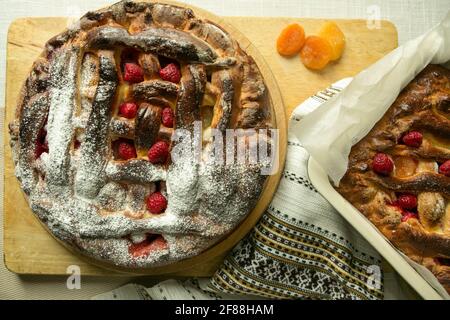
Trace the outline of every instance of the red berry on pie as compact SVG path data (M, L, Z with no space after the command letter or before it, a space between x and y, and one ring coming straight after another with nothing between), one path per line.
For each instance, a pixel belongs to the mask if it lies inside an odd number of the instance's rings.
M48 146L48 144L46 140L47 132L45 128L41 128L38 134L37 138L35 142L35 147L34 151L35 155L35 159L38 159L41 155L41 154L49 151Z
M43 142L37 141L35 147L35 158L37 159L43 154L41 153L45 153L49 151L47 142L41 143Z
M169 151L169 146L167 142L163 141L158 141L149 149L148 154L148 158L151 163L156 164L161 163L165 163L168 157Z
M124 68L124 80L133 83L142 82L144 79L144 73L141 67L135 63L125 63Z
M167 243L165 239L161 236L159 235L154 238L153 239L151 243L151 248L154 250L162 250L167 248Z
M377 153L373 158L372 165L372 169L377 173L383 175L388 175L393 171L394 165L393 161L391 159L387 154L381 153Z
M134 144L131 143L127 141L120 141L118 145L118 154L120 158L124 160L128 160L132 158L136 158L137 157L136 150Z
M129 246L128 250L131 255L136 258L139 257L148 256L152 251L163 250L167 248L167 243L165 239L160 235L148 235L146 239L139 243L134 243Z
M417 198L415 195L411 194L401 194L397 199L396 204L403 209L413 209L417 207Z
M126 103L122 103L119 107L119 114L124 117L130 119L134 118L136 116L137 110L138 108L136 104L131 102L124 102Z
M402 217L401 220L403 222L405 222L412 218L418 219L417 218L417 214L416 214L412 212L405 212Z
M149 255L151 251L149 249L150 243L146 240L142 241L144 242L137 243L133 243L129 246L128 251L134 258L142 257L147 256Z
M171 63L159 70L159 72L161 79L175 83L179 82L181 78L181 73L178 67L175 63Z
M405 145L412 147L419 148L422 143L423 137L421 133L417 131L411 131L403 136L402 140Z
M439 173L440 173L446 176L450 177L450 160L448 160L439 166Z
M169 107L167 107L163 109L162 114L162 122L164 126L171 128L173 127L174 115L173 110Z
M149 211L153 214L159 214L163 212L166 209L167 205L167 200L161 192L155 192L153 193L147 197L146 202L146 206Z

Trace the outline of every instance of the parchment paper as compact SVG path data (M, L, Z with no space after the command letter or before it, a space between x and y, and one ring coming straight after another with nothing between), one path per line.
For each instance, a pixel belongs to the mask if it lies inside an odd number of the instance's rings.
M400 91L423 69L429 64L444 64L450 60L450 10L442 22L423 35L404 44L365 70L358 74L342 93L335 98L324 103L318 108L303 119L293 125L291 129L311 155L321 166L337 186L347 169L348 157L352 146L364 137L384 114L397 97Z

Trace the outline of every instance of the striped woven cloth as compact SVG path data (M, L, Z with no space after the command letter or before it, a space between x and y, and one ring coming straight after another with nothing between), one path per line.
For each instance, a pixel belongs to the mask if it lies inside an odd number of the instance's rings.
M235 247L211 279L195 279L183 282L174 280L165 281L152 288L145 288L134 285L126 287L127 292L136 292L135 298L170 299L211 299L252 297L273 298L338 299L383 299L383 282L380 256L339 214L317 191L308 179L307 164L309 155L290 131L288 138L287 158L282 178L271 204L251 233ZM297 121L307 113L340 91L349 82L344 80L313 96L295 110L290 122ZM96 298L112 298L107 293ZM121 296L120 292L115 292L116 297Z
M344 220L324 198L315 189L308 178L307 165L309 155L290 131L288 139L287 158L282 179L270 206L253 230L232 252L211 280L211 286L218 291L235 294L250 294L272 298L352 299L378 299L383 297L382 279L373 278L375 269L381 274L381 262L378 253L352 228ZM340 91L346 82L338 83L312 97L296 109L290 121L298 121L303 116Z

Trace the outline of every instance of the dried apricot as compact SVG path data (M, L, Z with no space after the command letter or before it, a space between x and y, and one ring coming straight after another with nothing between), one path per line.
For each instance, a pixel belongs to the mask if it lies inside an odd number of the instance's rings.
M287 56L291 56L296 54L300 51L304 44L305 40L305 33L303 28L298 24L294 23L289 25L284 29L282 31L277 40L277 50L280 55Z
M329 21L324 24L321 28L318 35L319 36L329 41L330 44L333 50L333 55L332 53L331 61L338 60L341 56L345 46L345 37L343 33L336 23Z
M321 37L315 36L308 36L305 41L303 48L301 49L300 56L303 63L306 67L312 69L316 70L320 70L324 68L330 61L332 56L333 50L329 42Z

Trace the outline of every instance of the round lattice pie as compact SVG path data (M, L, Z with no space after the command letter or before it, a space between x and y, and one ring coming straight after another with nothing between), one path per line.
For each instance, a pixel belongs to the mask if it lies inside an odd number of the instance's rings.
M272 125L272 107L263 79L256 64L222 28L208 21L196 17L190 9L165 4L125 1L99 11L88 13L75 25L49 41L24 84L14 121L10 124L11 142L17 176L33 211L57 238L88 256L122 267L147 267L165 264L198 254L225 236L248 214L258 201L265 179L259 163L227 161L223 163L212 161L218 152L212 147L213 131L225 132L229 129L269 129ZM174 162L171 151L180 142L173 136L180 130L194 133L197 123L202 123L200 157L189 156L187 151ZM261 139L263 130L252 130Z
M352 148L349 159L349 167L337 190L371 220L387 238L412 259L430 269L446 289L450 292L450 125L449 117L450 107L450 71L440 66L430 65L421 72L402 92L380 121L375 126L368 135Z

